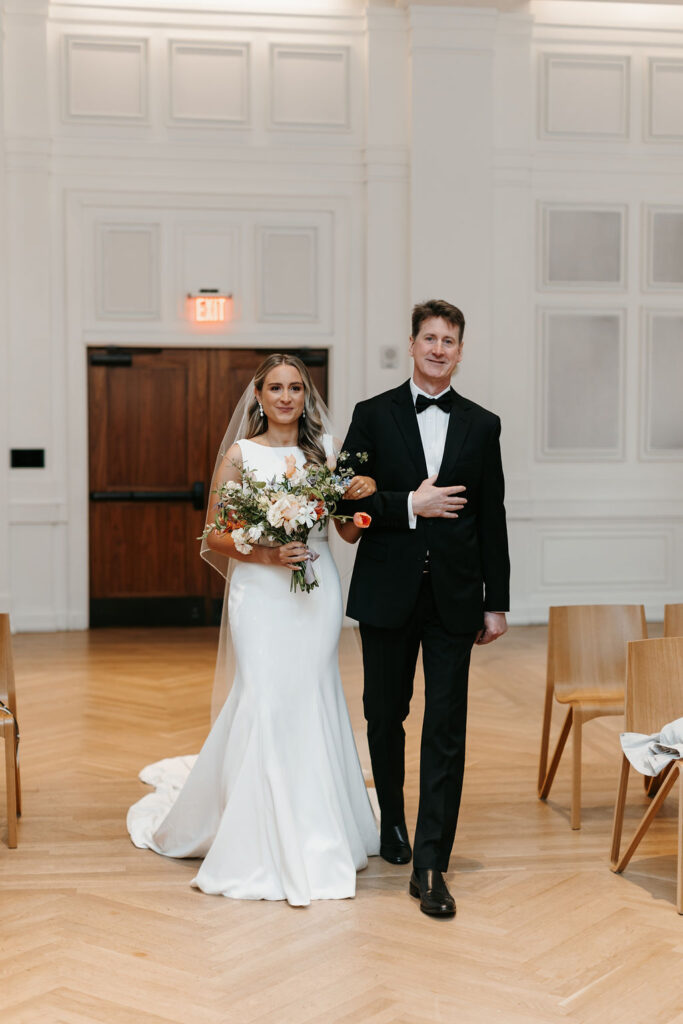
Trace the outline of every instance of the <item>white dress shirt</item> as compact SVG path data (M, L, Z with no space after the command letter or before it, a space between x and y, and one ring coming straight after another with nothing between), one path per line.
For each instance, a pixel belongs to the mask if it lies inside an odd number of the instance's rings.
M443 456L449 419L449 414L437 406L432 405L416 416L427 468L427 476L438 474ZM414 404L419 393L428 398L437 398L446 393L450 390L450 385L437 395L430 395L417 387L411 377L410 386ZM412 502L413 491L408 495L408 511L409 525L411 529L416 529L417 517L413 511Z

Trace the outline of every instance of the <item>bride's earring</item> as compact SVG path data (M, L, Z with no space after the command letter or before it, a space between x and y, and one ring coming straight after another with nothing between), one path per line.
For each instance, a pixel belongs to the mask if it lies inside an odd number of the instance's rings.
M258 401L259 413L260 417L263 418L264 414L263 407L260 401Z
M306 410L304 406L302 413L302 419L305 420L306 418Z

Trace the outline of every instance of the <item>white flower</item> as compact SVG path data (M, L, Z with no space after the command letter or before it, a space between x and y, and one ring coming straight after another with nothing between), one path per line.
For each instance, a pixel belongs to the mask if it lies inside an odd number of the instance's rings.
M249 527L246 532L249 542L254 543L258 541L262 535L264 531L264 526L261 522L257 525Z
M230 491L237 491L242 489L242 484L236 481L230 480L225 483L224 486L225 490Z
M286 494L279 498L272 504L268 510L267 515L268 522L276 528L285 525L285 529L289 533L293 527L289 524L295 524L296 519L301 510L301 500L294 495L290 495Z
M241 528L236 530L232 531L232 538L236 549L241 553L246 554L250 554L252 549L252 545L246 541L245 529Z

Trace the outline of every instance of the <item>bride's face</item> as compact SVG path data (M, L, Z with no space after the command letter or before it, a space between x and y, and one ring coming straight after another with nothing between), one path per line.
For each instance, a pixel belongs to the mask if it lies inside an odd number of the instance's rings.
M304 385L298 370L292 366L282 364L272 369L267 375L263 384L261 393L256 393L263 406L264 414L268 417L269 423L285 425L298 421L304 409L305 395Z

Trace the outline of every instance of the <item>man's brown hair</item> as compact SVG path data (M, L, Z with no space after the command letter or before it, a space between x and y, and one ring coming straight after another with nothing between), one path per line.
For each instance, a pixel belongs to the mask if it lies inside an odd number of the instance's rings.
M442 318L450 325L459 329L459 342L463 338L465 326L465 318L461 310L445 300L433 299L415 305L412 312L412 337L416 338L424 321L434 317Z

